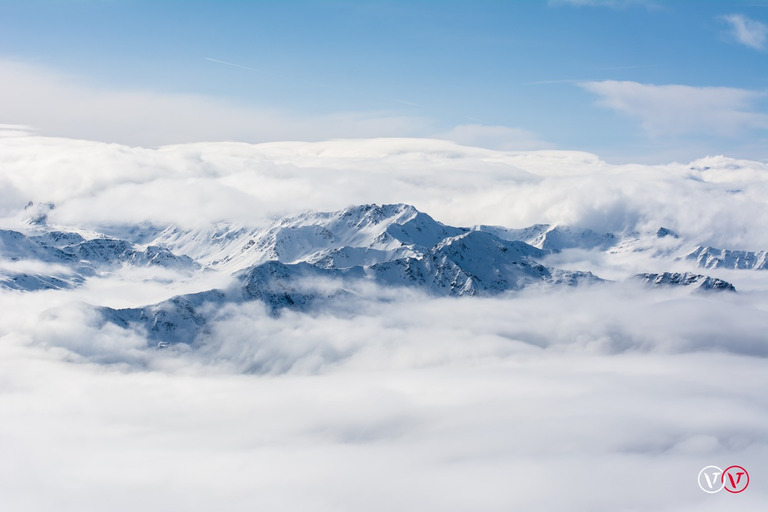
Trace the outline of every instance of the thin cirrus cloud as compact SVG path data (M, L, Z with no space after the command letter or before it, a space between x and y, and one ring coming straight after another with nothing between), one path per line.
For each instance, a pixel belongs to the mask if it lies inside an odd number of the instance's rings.
M734 137L751 130L768 128L768 115L758 110L756 104L767 93L745 89L725 87L697 87L677 84L665 85L646 84L630 81L608 81L582 82L581 87L600 96L598 104L638 120L647 134L656 137L671 135L675 136L692 134Z
M304 116L271 108L238 105L231 102L200 95L159 93L150 91L114 90L93 87L79 83L76 79L42 68L14 61L0 60L0 97L5 99L0 106L0 119L5 123L32 125L41 135L54 135L135 145L152 146L207 140L237 140L251 142L283 140L317 140L338 137L412 136L433 130L429 119L386 111L350 111L311 116ZM4 131L19 131L7 124L0 127ZM218 61L229 66L233 63Z
M768 26L756 20L751 19L741 14L731 14L720 17L730 25L730 35L739 43L758 50L765 50L768 39Z
M284 140L314 141L335 138L356 138L430 136L493 149L515 149L522 150L552 148L550 143L540 140L535 134L521 128L475 124L459 125L446 132L437 133L436 122L428 117L404 114L394 110L345 111L314 115L302 115L271 108L239 105L219 99L200 95L100 89L84 85L71 78L49 70L17 62L0 60L0 97L10 100L0 105L0 120L26 124L0 124L0 137L21 135L35 131L42 135L52 135L142 146L157 146L197 141L219 141L268 142ZM210 62L261 72L232 62L206 57ZM419 106L403 99L395 99L399 103L410 106Z

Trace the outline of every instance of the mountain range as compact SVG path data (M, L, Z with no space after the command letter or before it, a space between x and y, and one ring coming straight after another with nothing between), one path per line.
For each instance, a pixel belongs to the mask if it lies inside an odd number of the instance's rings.
M599 283L605 281L589 271L559 268L548 263L548 257L569 250L601 252L608 254L651 251L670 262L691 262L702 268L767 269L766 252L723 250L700 245L693 246L665 227L651 233L600 233L577 227L539 224L518 230L496 226L456 227L445 225L408 204L354 206L335 212L307 212L275 220L267 226L256 227L221 224L193 231L175 226L117 226L98 232L51 227L38 214L30 223L27 232L0 229L0 286L23 291L70 288L121 267L160 267L188 277L207 272L221 272L233 276L227 287L173 297L154 305L126 309L98 308L104 321L144 331L150 341L161 346L171 343L191 343L206 329L212 313L229 303L261 301L274 316L284 308L304 311L339 298L354 298L359 286L405 287L419 290L433 296L488 296L519 291L532 286L551 287ZM654 287L684 286L703 291L736 291L733 285L720 279L690 272L648 272L627 277Z

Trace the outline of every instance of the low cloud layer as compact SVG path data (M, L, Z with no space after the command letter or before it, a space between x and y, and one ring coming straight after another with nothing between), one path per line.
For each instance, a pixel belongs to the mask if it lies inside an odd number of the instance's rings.
M187 510L250 510L263 507L278 510L411 509L443 511L476 510L720 510L734 502L740 510L759 511L767 496L758 481L768 459L764 363L766 315L755 310L768 304L767 298L705 297L598 288L547 295L524 295L509 299L440 299L402 296L399 303L357 303L345 312L269 317L257 303L225 312L215 329L212 343L198 352L141 349L141 336L116 328L97 328L87 308L70 304L60 293L1 298L3 310L14 314L0 331L0 407L4 419L0 434L0 490L8 507L27 510L98 511L115 498L114 510L160 510L183 503ZM708 464L741 464L752 473L755 483L741 496L712 496L701 492L694 482L699 469Z
M75 289L33 292L0 291L0 497L8 510L81 512L111 510L269 510L580 511L651 510L670 511L762 510L768 497L759 477L768 471L766 341L768 329L768 279L761 270L712 270L736 285L737 293L694 293L684 288L649 290L639 283L605 283L577 288L535 289L494 298L433 298L411 291L362 285L350 295L304 314L288 310L272 316L259 301L227 305L216 312L207 332L191 344L149 349L144 333L105 322L93 306L132 307L158 302L172 295L224 286L229 276L206 272L195 280L161 268L124 268L100 272ZM0 137L0 207L5 228L34 229L26 221L45 200L49 222L70 228L163 225L197 226L219 221L254 225L272 215L370 202L408 202L444 222L457 225L498 224L517 228L538 222L576 224L602 231L655 230L664 225L693 240L749 249L766 248L768 168L763 163L716 157L665 166L611 165L586 152L508 152L466 147L443 140L385 139L310 143L196 144L150 149L67 139ZM619 273L651 269L653 255L628 251L622 260L583 250L554 254L552 264ZM743 465L754 477L748 491L738 495L706 495L695 483L700 468L710 465Z
M148 223L198 226L220 221L259 225L268 217L306 210L338 210L353 204L410 203L441 221L460 227L486 223L521 228L538 222L578 225L606 233L669 227L697 243L755 250L768 246L768 236L763 228L768 222L764 198L768 196L768 171L764 163L711 156L688 164L645 165L611 165L588 153L555 151L504 152L464 147L446 141L422 139L383 139L305 143L274 143L254 145L229 143L192 144L151 149L63 139L20 137L0 139L0 210L8 217L29 215L21 211L28 202L54 202L57 208L48 214L52 222L72 226L101 226ZM9 218L4 224L15 225Z

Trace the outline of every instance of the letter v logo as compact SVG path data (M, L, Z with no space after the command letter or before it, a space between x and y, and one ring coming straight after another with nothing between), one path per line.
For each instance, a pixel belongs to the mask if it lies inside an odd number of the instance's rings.
M718 493L724 486L721 476L723 474L723 470L716 466L707 466L701 470L698 476L698 485L704 492L711 493Z
M749 484L749 475L743 467L734 465L729 467L724 470L721 479L725 489L731 493L739 493L744 491Z

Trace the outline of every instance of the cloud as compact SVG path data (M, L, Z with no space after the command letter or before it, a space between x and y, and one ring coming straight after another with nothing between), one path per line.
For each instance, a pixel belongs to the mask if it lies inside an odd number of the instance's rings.
M768 37L768 26L758 21L750 19L743 15L739 14L721 15L721 19L725 21L729 24L731 29L730 34L735 40L742 44L758 50L765 50Z
M216 340L199 353L141 349L141 338L115 328L99 329L85 307L69 304L70 294L0 295L0 306L8 316L0 328L0 447L0 489L5 505L18 510L95 511L117 496L113 510L163 510L182 502L189 511L220 509L237 497L236 510L432 510L444 512L520 510L706 510L707 497L691 483L704 465L739 463L756 476L768 470L768 445L763 426L768 419L762 391L768 384L764 358L747 355L751 343L764 348L766 295L693 298L685 295L595 288L556 294L527 294L511 298L455 300L405 296L385 304L361 300L352 305L356 314L285 315L274 319L253 303L225 313L216 327ZM768 495L756 484L739 501L740 510L759 511ZM259 374L239 373L243 368L265 371Z
M33 128L25 125L9 124L0 124L0 137L15 137L27 135L31 134L33 132Z
M166 94L154 92L98 89L81 84L75 79L37 67L0 59L0 73L5 77L0 86L0 95L8 99L0 108L0 120L19 122L23 120L26 124L0 124L0 138L35 133L143 146L153 146L200 141L229 141L260 142L294 140L325 140L335 138L398 137L435 133L434 123L428 119L384 111L353 111L314 116L301 116L279 110L237 105L216 98L186 94ZM552 147L532 133L520 128L472 124L457 126L448 132L435 136L464 144L501 149L540 149ZM243 67L227 61L205 58L215 63ZM415 105L404 100L395 100L401 103Z
M41 134L115 142L132 145L153 146L194 141L229 140L256 142L283 140L315 140L339 137L404 136L419 134L432 129L429 120L382 111L341 112L311 117L266 108L238 105L214 98L189 94L169 94L141 91L99 89L80 84L75 79L33 66L0 59L0 94L4 99L0 108L0 121L7 123L22 123L33 126Z
M205 227L218 220L258 226L270 217L290 214L307 209L334 210L365 203L409 203L450 225L493 224L521 228L538 222L582 225L599 231L654 230L663 225L697 241L756 250L768 245L768 210L763 206L768 193L767 165L756 162L713 157L690 164L648 165L611 165L588 153L560 151L511 152L461 146L441 139L363 139L319 142L243 143L200 143L148 149L84 141L39 137L0 138L0 193L5 226L20 225L16 216L28 201L57 203L48 218L63 225L101 227L154 223L158 225L176 224L187 227Z
M723 87L696 87L684 85L655 85L626 81L599 81L580 84L583 88L600 96L598 104L639 120L644 130L650 135L656 137L693 134L735 137L748 131L768 129L768 114L758 110L755 103L766 96L765 92Z
M209 274L196 281L175 280L165 272L124 270L102 273L76 290L21 293L0 290L0 494L8 510L97 512L109 501L114 511L205 510L416 510L450 512L467 510L590 511L643 510L713 512L722 508L692 482L704 465L740 463L756 476L768 472L766 385L768 273L712 270L736 282L739 294L693 295L684 290L649 291L637 285L597 286L549 292L537 290L495 298L435 299L411 292L360 287L353 299L312 313L270 316L258 302L221 309L203 346L149 350L142 334L102 324L88 303L124 307L156 302L170 295L219 286ZM520 227L537 222L581 223L595 229L656 229L662 224L688 237L768 247L768 165L713 156L688 164L613 166L588 153L560 151L496 151L429 139L387 139L265 143L205 143L149 148L33 136L0 138L0 205L6 213L30 200L56 200L51 221L73 226L155 223L256 222L269 215L367 202L412 202L438 220L460 225L499 224ZM738 500L739 510L761 511L768 497L765 487L753 484ZM610 270L617 274L648 264L647 254L632 253ZM577 263L576 254L561 254L564 263ZM612 265L594 259L593 265L605 269Z
M502 150L532 150L553 148L552 144L541 140L533 133L523 129L504 126L498 126L474 124L458 125L448 132L437 136L464 145L483 147Z

